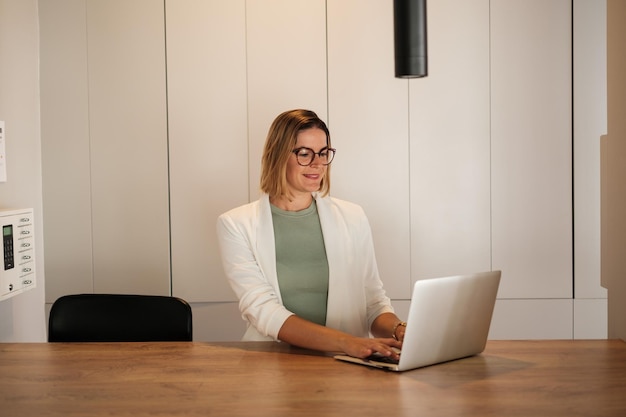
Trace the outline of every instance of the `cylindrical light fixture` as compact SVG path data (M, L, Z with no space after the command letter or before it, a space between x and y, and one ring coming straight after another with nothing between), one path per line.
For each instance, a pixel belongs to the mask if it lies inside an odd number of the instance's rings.
M395 77L400 78L414 78L425 77L427 74L427 33L426 0L394 0L394 33L395 55Z

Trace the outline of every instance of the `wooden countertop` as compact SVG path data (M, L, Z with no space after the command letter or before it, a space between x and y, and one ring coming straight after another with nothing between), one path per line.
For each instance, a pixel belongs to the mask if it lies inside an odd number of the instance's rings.
M373 416L528 416L573 417L626 416L626 343L618 340L561 340L557 341L490 341L482 355L402 373L394 373L337 361L326 355L271 342L205 343L201 342L157 343L0 343L0 415L9 417L30 416Z

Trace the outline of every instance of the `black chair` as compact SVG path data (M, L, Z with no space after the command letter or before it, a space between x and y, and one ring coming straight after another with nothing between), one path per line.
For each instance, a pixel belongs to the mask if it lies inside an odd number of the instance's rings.
M131 342L154 341L192 341L192 312L188 302L176 297L143 295L101 294L76 294L63 296L55 301L50 309L48 338L48 342Z

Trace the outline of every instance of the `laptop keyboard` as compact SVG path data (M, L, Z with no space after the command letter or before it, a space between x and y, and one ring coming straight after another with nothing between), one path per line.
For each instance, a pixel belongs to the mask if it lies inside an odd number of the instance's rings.
M365 358L365 360L379 362L391 364L398 364L399 360L384 356L381 355L377 353L374 354L369 356Z

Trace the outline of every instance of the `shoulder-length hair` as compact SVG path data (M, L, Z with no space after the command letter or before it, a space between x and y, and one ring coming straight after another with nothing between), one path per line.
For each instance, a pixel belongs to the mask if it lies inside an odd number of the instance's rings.
M287 184L286 168L288 160L296 145L298 132L313 128L318 128L324 131L326 135L326 147L331 147L329 131L326 124L311 110L297 109L284 112L277 116L270 126L263 151L260 184L261 191L272 197L278 197L282 196L291 197ZM330 193L330 166L329 164L318 191L323 197Z

